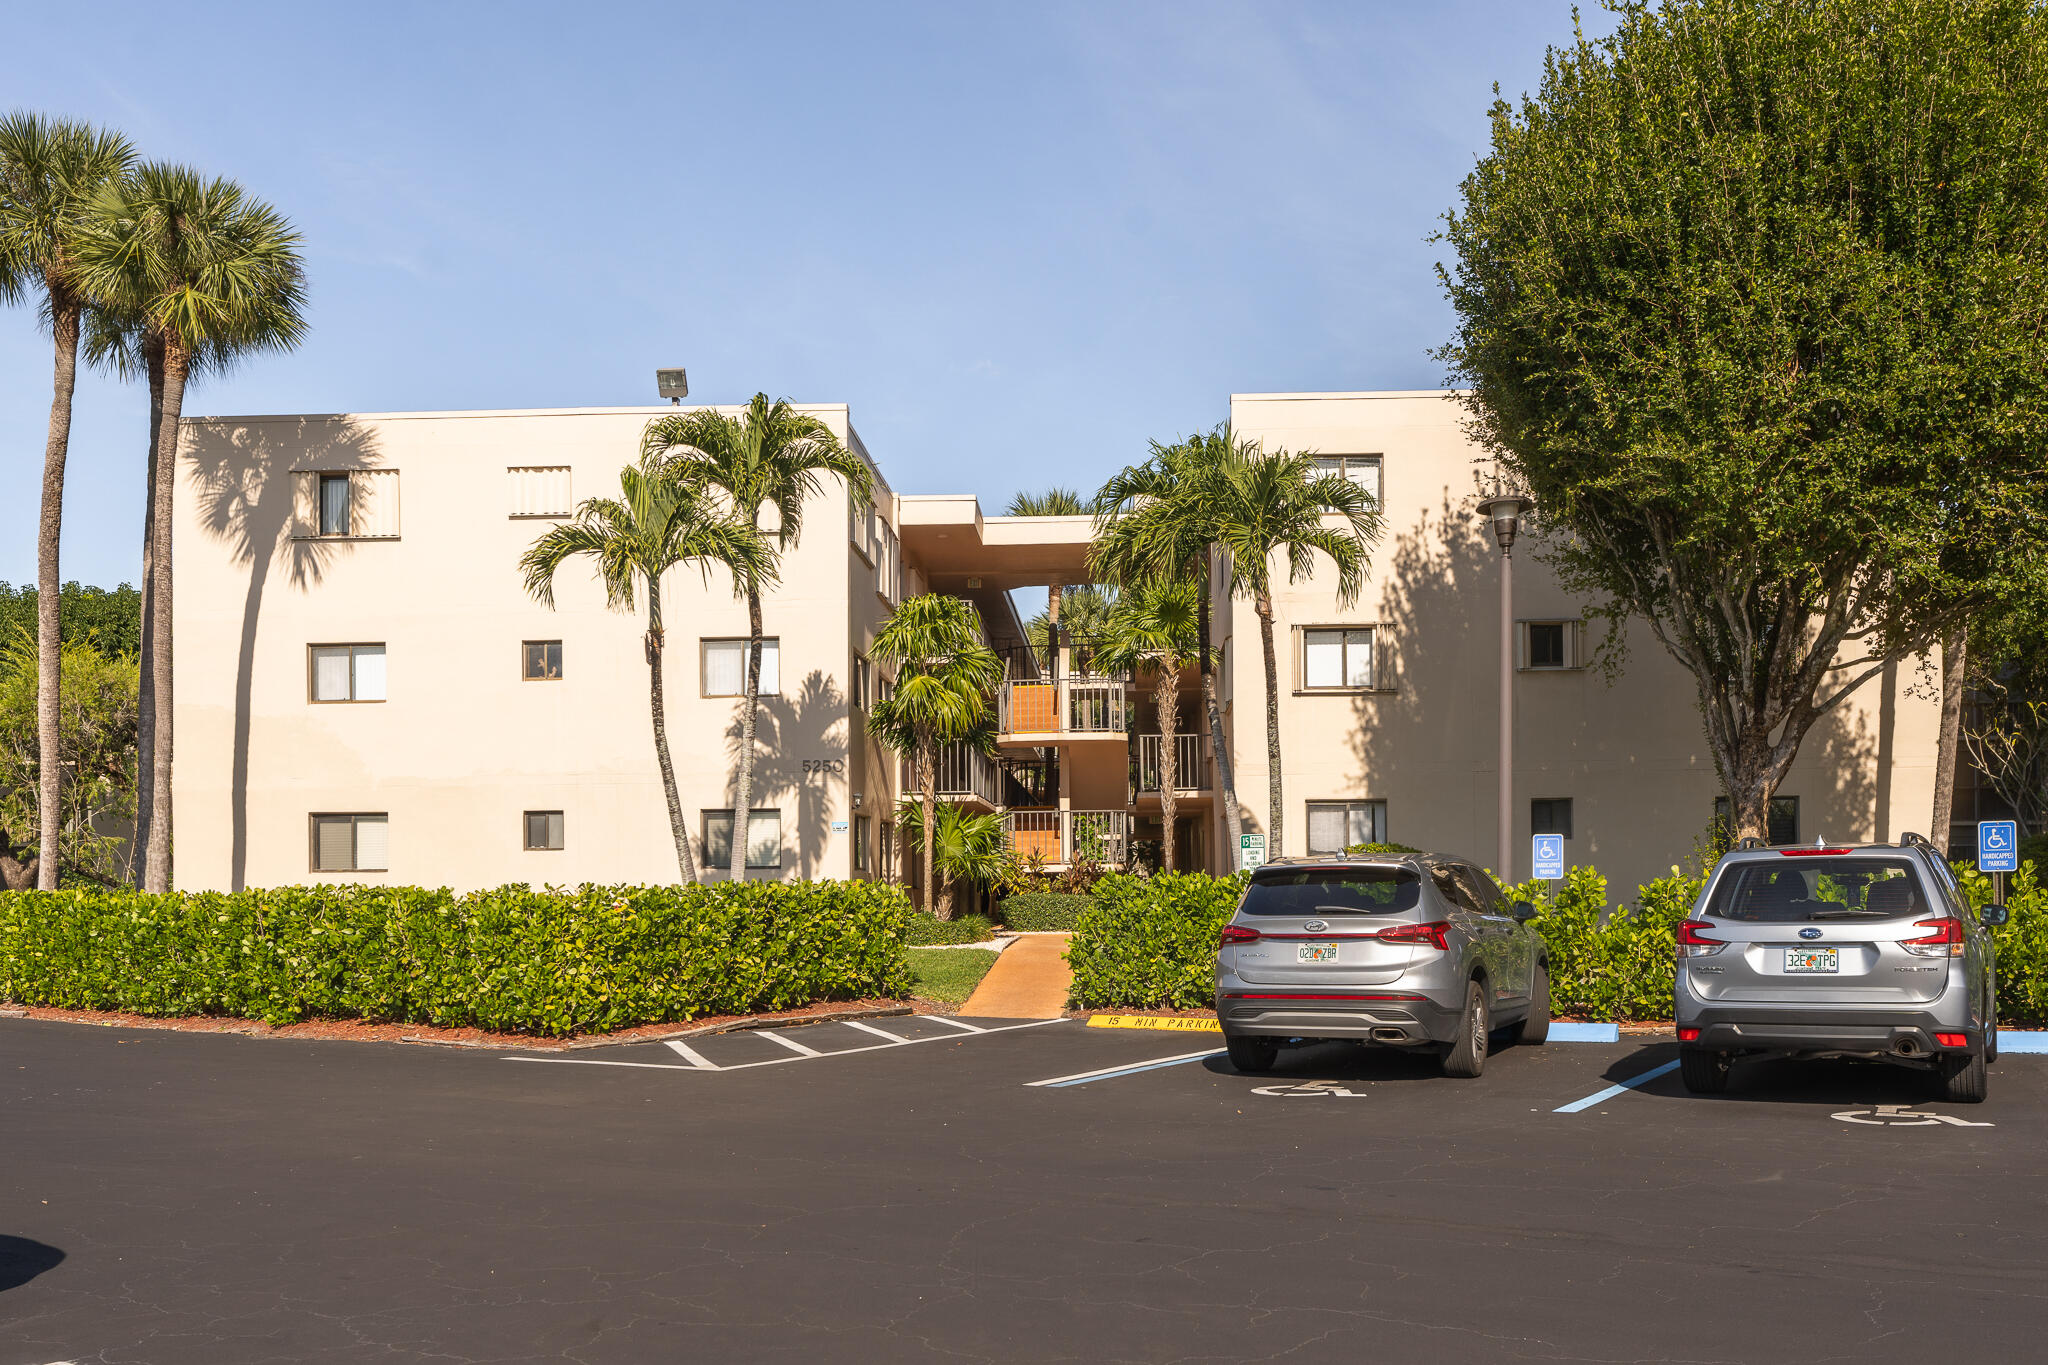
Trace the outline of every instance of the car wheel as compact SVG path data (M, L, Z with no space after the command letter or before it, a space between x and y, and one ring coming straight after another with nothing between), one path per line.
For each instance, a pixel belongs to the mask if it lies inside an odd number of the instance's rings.
M1528 1013L1515 1030L1515 1042L1540 1046L1546 1042L1551 1019L1550 1010L1550 993L1547 969L1539 964L1534 968Z
M1225 1040L1229 1061L1234 1069L1243 1073L1263 1073L1269 1071L1277 1061L1278 1045L1270 1040L1253 1037L1242 1037L1226 1035Z
M1966 1057L1944 1056L1937 1061L1937 1093L1939 1099L1956 1103L1981 1103L1988 1093L1988 1077L1985 1052L1981 1049L1972 1052Z
M1482 1074L1486 1062L1490 1032L1490 1013L1485 990L1482 982L1474 981L1469 984L1466 1004L1461 1020L1459 1035L1441 1059L1445 1075L1462 1078L1476 1078Z
M1725 1055L1708 1049L1689 1047L1680 1047L1680 1070L1683 1083L1688 1092L1695 1094L1719 1094L1726 1090L1729 1077L1729 1064Z

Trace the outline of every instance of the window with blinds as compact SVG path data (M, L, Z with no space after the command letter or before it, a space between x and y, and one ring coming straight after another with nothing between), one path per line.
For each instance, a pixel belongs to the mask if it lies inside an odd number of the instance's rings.
M748 639L702 640L702 695L707 697L744 696ZM758 691L761 696L779 695L779 640L775 637L763 637Z
M378 702L386 701L386 647L382 643L315 645L309 647L309 698L313 703Z
M1385 800L1348 802L1308 802L1307 809L1308 851L1312 854L1340 853L1355 844L1382 843L1387 842L1387 814Z
M1376 454L1354 455L1320 455L1313 457L1318 475L1342 477L1360 485L1378 502L1382 496L1382 457Z
M780 811L755 809L749 812L745 866L750 869L779 869L782 861L782 833ZM702 842L705 866L713 870L730 867L733 811L725 810L704 810Z
M350 813L345 814L316 814L311 817L312 870L316 872L388 871L388 813Z
M571 469L567 466L524 466L508 468L511 518L565 518L572 515Z
M399 473L391 469L359 469L351 470L292 470L294 485L294 537L300 539L396 539L399 534Z
M560 811L529 811L524 813L524 848L530 851L559 851L565 847L564 813Z
M1374 686L1374 628L1310 628L1302 631L1301 687L1305 690L1347 690L1370 689Z

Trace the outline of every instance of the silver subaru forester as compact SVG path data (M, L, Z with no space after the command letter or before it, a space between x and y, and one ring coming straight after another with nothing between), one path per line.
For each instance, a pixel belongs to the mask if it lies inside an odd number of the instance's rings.
M1986 928L2005 922L2005 907L1992 904L1973 917L1946 861L1922 837L1908 834L1900 843L1837 847L1767 847L1752 839L1719 860L1690 917L1679 926L1674 1010L1683 1082L1695 1094L1724 1090L1733 1059L1756 1056L1865 1058L1925 1069L1942 1099L1979 1103L1987 1092L1986 1064L1997 1057L1995 958Z
M1281 1043L1337 1039L1438 1053L1447 1075L1475 1078L1484 1068L1491 1034L1509 1028L1521 1042L1543 1043L1550 1022L1547 959L1543 939L1527 924L1536 912L1525 901L1511 906L1487 873L1467 861L1440 855L1284 858L1256 869L1234 914L1221 933L1216 968L1216 1010L1233 1067L1250 1073L1271 1069Z

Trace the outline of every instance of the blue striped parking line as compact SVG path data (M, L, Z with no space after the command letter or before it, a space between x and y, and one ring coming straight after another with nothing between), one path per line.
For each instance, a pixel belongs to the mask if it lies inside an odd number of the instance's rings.
M1553 1110L1554 1113L1575 1113L1594 1106L1678 1069L1681 1062L1674 1060Z

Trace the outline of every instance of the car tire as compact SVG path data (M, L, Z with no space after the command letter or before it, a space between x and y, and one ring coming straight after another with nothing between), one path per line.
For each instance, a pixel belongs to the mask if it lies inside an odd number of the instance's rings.
M1987 1058L1984 1049L1973 1050L1967 1057L1944 1056L1938 1059L1936 1069L1938 1099L1953 1103L1982 1103L1988 1094Z
M1225 1042L1229 1060L1235 1070L1242 1073L1258 1074L1270 1071L1277 1060L1278 1045L1270 1040L1254 1037L1225 1035Z
M1442 1068L1445 1075L1460 1078L1478 1078L1483 1072L1487 1057L1491 1024L1490 1012L1484 984L1476 980L1469 983L1466 1004L1460 1018L1459 1035L1448 1047L1442 1058Z
M1515 1041L1522 1044L1541 1045L1546 1042L1551 1020L1549 980L1546 968L1540 964L1534 968L1528 1011L1524 1018L1515 1028Z
M1729 1077L1729 1065L1724 1055L1708 1049L1692 1047L1680 1047L1679 1054L1681 1078L1687 1091L1693 1094L1719 1094L1726 1090Z
M1994 1016L1987 1025L1984 1058L1987 1063L1992 1063L1998 1061L1998 1042L1997 1023Z

